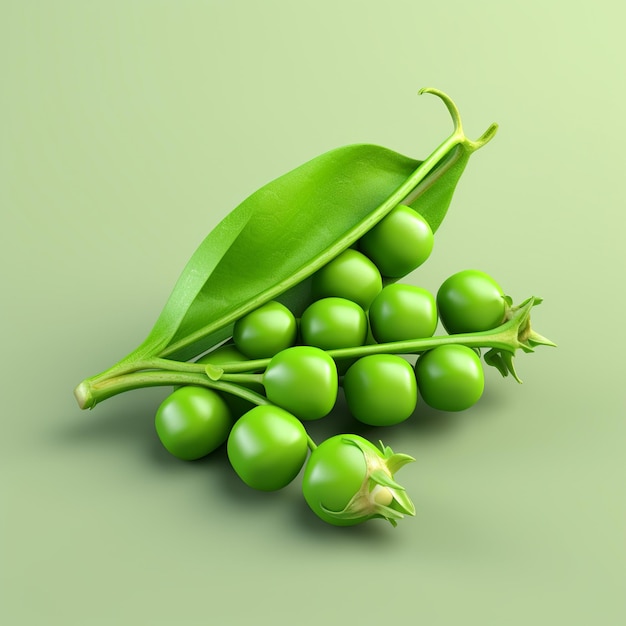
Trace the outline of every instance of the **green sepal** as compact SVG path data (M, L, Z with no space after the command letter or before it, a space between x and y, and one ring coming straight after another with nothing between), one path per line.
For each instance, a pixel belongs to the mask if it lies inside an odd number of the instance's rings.
M404 518L404 515L400 512L388 506L380 505L380 512L375 515L374 517L385 519L386 521L390 522L393 527L397 527L397 521Z
M543 336L531 329L531 332L527 339L527 342L530 346L535 347L538 345L544 345L552 347L557 347L557 344Z
M403 487L394 480L390 464L397 470L407 463L415 460L407 454L395 454L390 447L386 446L380 442L382 453L373 451L356 440L346 437L345 441L357 447L363 453L366 467L363 483L344 508L340 511L332 511L319 504L326 514L337 519L350 520L378 518L386 519L395 527L398 520L407 515L415 515L415 508ZM374 490L377 486L381 486L388 490L392 502L388 505L379 503L375 499Z
M401 489L403 490L394 491L393 494L394 499L398 506L404 514L414 516L416 513L415 505L409 497L405 489Z
M484 360L487 365L494 367L498 370L503 377L508 377L509 372L502 358L501 351L494 348L486 352L484 356Z
M487 352L484 356L485 363L498 369L498 370L504 378L510 373L518 383L522 383L522 382L517 373L513 363L514 355L513 353L505 350L501 350L493 348Z
M391 474L393 475L405 465L415 461L415 458L409 455L402 453L394 453L390 447L383 444L382 441L379 441L384 457L386 461L386 465Z
M373 471L370 475L371 487L372 489L375 485L379 485L394 489L404 490L404 488L399 484L389 475L381 469Z
M533 352L536 345L557 346L553 342L537 333L531 328L530 315L532 308L542 303L542 298L533 296L527 299L517 306L510 306L510 297L504 296L507 306L503 327L512 334L509 341L512 349L492 348L484 354L484 360L487 365L495 367L504 378L510 373L518 383L522 383L515 369L514 362L515 350L520 349L527 353Z
M518 342L521 349L528 353L533 352L536 345L543 345L556 347L555 343L543 336L533 330L531 326L530 316L530 312L533 307L541 304L544 300L539 297L532 297L524 302L520 305L511 309L512 313L516 313L518 310L522 311L520 322L518 328Z

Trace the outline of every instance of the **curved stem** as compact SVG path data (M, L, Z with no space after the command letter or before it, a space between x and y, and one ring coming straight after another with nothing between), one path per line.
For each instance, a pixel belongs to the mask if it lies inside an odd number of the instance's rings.
M443 101L447 108L452 118L454 126L454 132L463 135L462 125L460 113L456 105L448 95L438 89L429 87L421 88L418 93L420 95L427 93L435 95Z
M266 397L249 389L227 381L214 381L203 375L193 372L187 373L171 370L153 370L124 374L112 379L107 380L95 387L89 389L83 388L84 382L76 388L75 394L81 408L93 408L97 403L115 395L128 391L141 388L156 386L192 385L205 387L237 396L256 405L274 405ZM305 429L307 445L312 453L318 446ZM188 364L180 363L179 366L190 366L195 364ZM234 376L238 378L246 378L244 375ZM88 398L91 403L87 403Z
M419 90L419 95L426 93L435 95L443 101L449 112L452 118L454 128L453 135L458 137L466 148L472 152L477 150L490 141L497 132L498 126L496 123L492 123L488 128L478 139L474 141L467 138L464 133L459 109L451 98L443 92L437 89L429 87L426 87Z
M265 397L247 388L225 381L217 381L209 379L206 375L193 372L185 373L181 371L163 370L150 370L123 374L100 382L84 381L75 389L74 393L80 407L84 409L91 409L99 402L124 392L147 387L162 386L192 385L205 387L235 395L257 405L266 404L272 404Z

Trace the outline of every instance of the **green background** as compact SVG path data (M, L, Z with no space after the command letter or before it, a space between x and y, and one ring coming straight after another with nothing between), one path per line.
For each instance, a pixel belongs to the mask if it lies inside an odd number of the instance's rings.
M6 625L89 625L394 623L399 620L431 625L618 625L626 622L626 545L624 342L624 59L622 2L605 0L576 5L564 0L524 2L288 2L7 0L0 2L1 125L0 151L2 387L0 617ZM211 228L247 195L269 180L324 151L353 142L375 142L420 159L427 155L451 130L447 111L435 97L416 95L420 86L436 86L456 99L469 137L478 137L493 120L501 125L497 136L468 165L429 261L410 280L434 291L450 273L473 266L493 274L516 301L537 294L546 300L533 316L535 328L559 344L516 359L523 386L488 371L488 388L478 406L460 415L421 410L401 427L362 432L418 459L399 475L417 505L417 516L392 527L379 520L350 530L327 527L307 510L296 483L276 494L254 493L234 476L221 452L203 462L183 463L167 456L153 431L153 415L166 390L143 390L113 398L89 413L78 410L71 391L82 378L102 370L134 348L147 334L188 257ZM314 426L314 436L357 427L339 416Z

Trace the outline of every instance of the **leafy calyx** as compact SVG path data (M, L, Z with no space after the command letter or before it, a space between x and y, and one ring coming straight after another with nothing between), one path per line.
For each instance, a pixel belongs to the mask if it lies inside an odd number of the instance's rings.
M394 480L394 475L401 467L416 460L407 454L395 454L390 447L384 445L380 442L381 452L375 452L365 446L359 441L345 436L344 441L357 447L363 453L366 469L362 485L342 511L332 511L322 506L325 512L336 519L351 520L365 520L378 517L385 519L395 527L398 521L406 515L415 516L415 508L404 488Z

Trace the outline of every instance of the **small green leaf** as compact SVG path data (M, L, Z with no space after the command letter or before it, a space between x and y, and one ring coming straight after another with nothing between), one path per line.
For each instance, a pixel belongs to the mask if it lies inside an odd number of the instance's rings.
M498 370L503 377L508 377L509 372L499 350L494 348L493 348L484 354L484 360L487 365L494 367Z
M222 376L224 372L223 368L209 363L205 368L205 372L210 379L214 381L218 381Z
M370 475L370 479L376 484L394 489L398 489L403 490L404 488L395 481L393 479L391 476L381 469L371 471Z
M405 465L412 462L415 462L415 460L412 456L402 453L392 454L392 455L388 457L386 463L388 468L392 475L396 475L394 474Z

